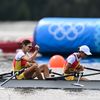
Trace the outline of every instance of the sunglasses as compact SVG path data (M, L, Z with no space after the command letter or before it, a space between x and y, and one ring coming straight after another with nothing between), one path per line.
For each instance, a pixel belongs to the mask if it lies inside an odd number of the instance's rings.
M28 48L32 48L32 46L28 46Z

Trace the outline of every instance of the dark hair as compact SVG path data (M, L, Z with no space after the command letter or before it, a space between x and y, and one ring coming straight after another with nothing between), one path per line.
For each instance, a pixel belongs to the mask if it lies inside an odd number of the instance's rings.
M29 41L31 40L25 40L27 39L24 40L20 43L18 43L20 47L23 47L24 44L25 46L33 42Z
M21 44L23 45L27 45L32 42L29 40L23 40Z

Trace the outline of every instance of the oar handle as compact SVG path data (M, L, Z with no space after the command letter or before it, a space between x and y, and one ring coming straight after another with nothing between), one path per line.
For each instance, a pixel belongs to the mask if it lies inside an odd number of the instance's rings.
M96 71L100 71L100 69L96 69L92 68L84 67L86 69Z

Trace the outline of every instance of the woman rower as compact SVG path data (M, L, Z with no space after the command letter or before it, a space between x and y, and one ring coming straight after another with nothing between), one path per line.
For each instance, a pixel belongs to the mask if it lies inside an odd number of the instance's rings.
M86 45L81 46L79 47L79 51L72 54L68 56L67 60L66 58L66 63L64 67L64 75L67 75L73 73L71 72L75 72L79 73L79 72L84 70L84 68L81 64L80 66L80 59L83 58L88 57L86 56L92 55L90 51L90 48ZM74 80L78 79L74 76L68 76L70 77L65 77L66 80ZM81 80L88 80L85 78L81 78Z
M30 57L29 52L31 51L32 47L32 42L28 40L24 40L23 42L22 40L21 47L22 47L21 50L18 51L14 59L13 60L13 70L14 72L19 71L24 68L26 69L21 73L22 74L16 76L17 79L34 79L36 77L39 79L43 79L47 77L49 77L49 70L47 65L45 64L43 64L39 65L39 64L35 62L35 59L39 49L39 45L38 47L36 44L35 49L32 55ZM42 72L43 74L43 75L41 74Z

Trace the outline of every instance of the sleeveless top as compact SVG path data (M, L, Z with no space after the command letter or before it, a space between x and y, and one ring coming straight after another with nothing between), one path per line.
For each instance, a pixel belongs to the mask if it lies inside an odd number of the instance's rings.
M81 66L79 66L80 64L80 59L77 58L77 54L75 53L71 54L69 57L72 57L73 56L75 60L73 60L75 61L71 63L71 67L68 68L65 74L70 74L70 73L75 71L75 70ZM66 62L64 68L66 67L67 63L69 63L67 60L69 59L66 59ZM71 59L72 58L70 58L70 59Z
M12 67L13 65L13 71L18 71L25 67L25 66L27 62L27 61L22 59L22 58L25 54L21 49L16 55L14 59L13 60Z

